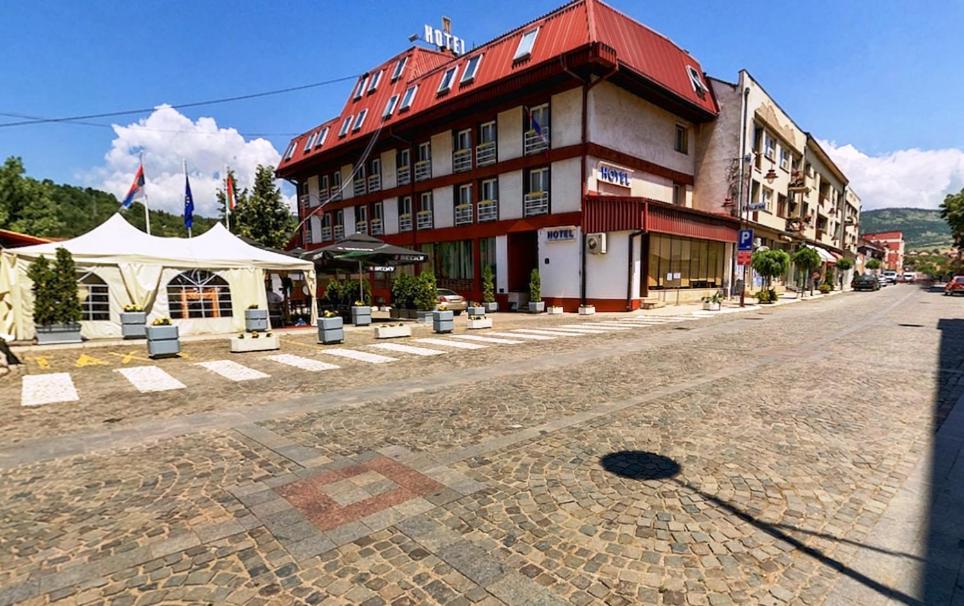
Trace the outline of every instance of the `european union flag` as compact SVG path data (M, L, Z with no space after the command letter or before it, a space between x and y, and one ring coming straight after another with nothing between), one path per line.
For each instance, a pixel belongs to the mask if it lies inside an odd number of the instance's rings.
M193 215L194 207L193 198L188 177L185 172L185 191L184 214L184 225L189 231L192 227L193 223Z

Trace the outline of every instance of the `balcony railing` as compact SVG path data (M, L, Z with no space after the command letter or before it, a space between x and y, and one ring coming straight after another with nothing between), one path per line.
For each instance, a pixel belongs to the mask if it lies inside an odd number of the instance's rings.
M411 170L410 166L406 166L397 167L397 185L400 186L409 184L411 181Z
M494 221L498 219L498 200L484 200L478 202L477 209L479 222Z
M433 212L430 210L422 210L417 213L416 218L417 229L421 230L424 229L433 229Z
M415 180L416 182L425 180L431 178L432 174L431 160L423 160L415 163Z
M527 217L548 214L549 210L549 196L548 192L534 192L524 195L523 215Z
M453 172L465 172L471 170L472 166L472 149L470 148L465 149L455 150L453 153Z
M368 177L368 191L372 192L381 191L381 180L379 174L373 174Z
M370 231L371 235L381 235L384 233L383 228L383 223L381 219L375 218L370 221Z
M344 239L345 234L344 225L336 225L334 228L334 236L335 240L340 240Z
M478 166L487 166L495 163L497 159L497 150L496 143L493 141L479 144L476 148L476 162Z
M361 176L355 176L353 184L353 191L355 196L359 196L366 193L366 182L365 177Z
M546 150L549 146L549 137L548 133L544 132L541 135L534 130L528 130L524 136L524 151L525 155L528 155Z
M323 242L332 240L332 226L322 226L321 231L321 241Z
M412 231L412 217L410 213L399 214L399 231Z
M471 224L473 221L473 207L471 203L463 203L455 206L455 225Z
M318 197L319 203L327 201L329 196L329 189L325 188L327 189L321 189L320 188Z
M303 209L307 209L309 205L309 201L310 199L309 194L300 194L298 197L299 207Z
M355 232L359 234L363 234L368 235L368 222L364 220L359 220L361 221L356 221L355 226Z
M338 201L342 199L342 189L340 185L335 187L332 187L329 193L329 201L333 202Z

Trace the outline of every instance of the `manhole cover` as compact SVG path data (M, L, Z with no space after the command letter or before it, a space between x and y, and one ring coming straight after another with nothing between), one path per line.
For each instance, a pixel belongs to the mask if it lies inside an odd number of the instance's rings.
M676 329L674 330L680 330L687 331L692 329L688 327L687 327L679 326L674 328Z
M925 325L920 324L908 323L899 323L898 326L905 327L922 327Z

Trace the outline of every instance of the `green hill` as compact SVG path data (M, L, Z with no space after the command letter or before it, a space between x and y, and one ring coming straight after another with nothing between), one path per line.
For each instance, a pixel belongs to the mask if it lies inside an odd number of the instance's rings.
M861 234L895 230L903 232L907 250L914 250L940 248L946 248L952 246L953 242L949 228L945 220L940 217L940 211L935 209L899 208L886 208L861 211Z

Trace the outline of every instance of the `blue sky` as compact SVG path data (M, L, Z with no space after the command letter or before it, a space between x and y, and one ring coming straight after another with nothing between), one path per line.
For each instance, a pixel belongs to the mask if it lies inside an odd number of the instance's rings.
M461 2L252 2L66 1L0 2L0 29L4 58L0 72L0 112L58 116L178 103L278 88L355 74L408 46L407 36L444 14L452 17L454 33L479 44L560 4L560 0ZM964 79L959 74L964 42L958 27L964 20L964 3L863 2L851 1L716 3L685 0L656 3L613 0L611 4L664 34L694 54L709 74L732 81L742 66L750 71L803 128L843 149L834 155L861 184L858 188L873 206L891 205L879 173L913 181L920 172L929 171L929 187L920 205L935 206L944 190L960 188L964 177ZM31 175L69 182L108 183L104 173L116 134L111 129L66 124L0 128L0 156L22 155ZM276 151L284 149L289 133L300 132L339 111L351 82L303 92L183 111L192 122L203 116L242 133L267 133ZM147 117L143 114L98 120L125 125ZM158 132L183 148L191 144L183 134ZM265 157L263 148L249 157Z

